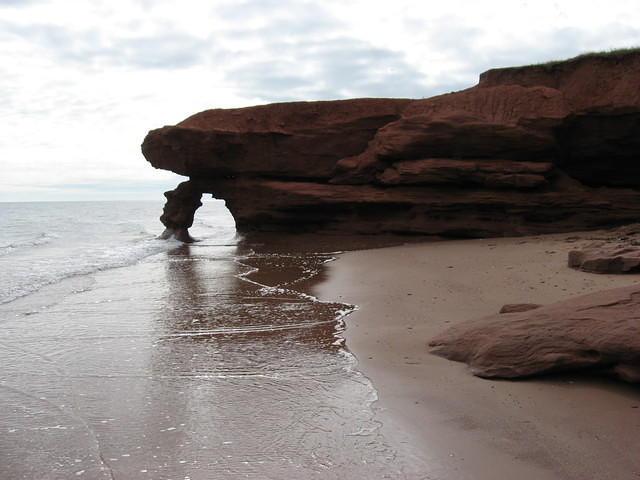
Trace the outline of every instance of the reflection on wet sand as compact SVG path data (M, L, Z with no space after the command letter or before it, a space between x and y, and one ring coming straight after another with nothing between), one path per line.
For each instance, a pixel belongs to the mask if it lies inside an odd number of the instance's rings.
M242 277L257 269L279 268L278 286L283 283L283 263L293 263L293 259L267 254L246 259L242 263L213 261L214 253L205 247L185 247L173 252L166 266L167 293L164 314L160 314L157 321L164 326L164 335L159 338L152 361L154 374L165 379L162 399L174 398L181 408L170 407L166 412L186 412L181 422L190 433L190 438L177 445L175 450L183 452L181 460L225 475L244 474L258 477L288 478L295 471L319 474L341 463L359 461L352 458L344 459L339 452L332 452L337 437L344 444L345 434L359 433L342 431L353 419L344 417L352 413L364 420L371 431L375 429L362 405L371 393L366 382L356 374L348 372L352 360L342 353L336 341L336 312L345 306L337 304L323 304L285 289L273 290ZM357 403L349 405L354 394L358 396Z
M340 313L350 307L337 303L323 303L290 288L315 275L329 255L312 253L251 252L247 247L198 244L179 248L135 265L98 274L94 286L64 297L31 315L15 306L2 330L8 333L0 349L3 364L20 366L6 369L0 394L13 413L3 416L0 427L12 432L0 441L3 469L6 478L187 479L236 478L404 478L402 465L378 432L370 406L376 395L369 382L353 369L355 359L343 349L338 333Z

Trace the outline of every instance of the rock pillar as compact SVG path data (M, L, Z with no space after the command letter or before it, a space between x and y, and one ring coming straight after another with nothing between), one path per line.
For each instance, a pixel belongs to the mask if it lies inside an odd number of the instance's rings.
M187 229L192 226L196 210L202 205L201 201L202 191L191 181L186 181L179 184L176 189L165 192L164 194L167 200L164 207L162 216L159 218L165 227L165 231L161 234L160 238L164 239L175 238L184 242L194 242Z

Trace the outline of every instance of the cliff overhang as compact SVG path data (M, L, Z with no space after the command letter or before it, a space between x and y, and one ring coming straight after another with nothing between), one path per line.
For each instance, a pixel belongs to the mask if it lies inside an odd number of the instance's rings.
M632 50L613 55L592 55L546 65L491 70L482 74L478 85L461 91L425 99L361 99L315 102L293 102L234 109L215 109L199 113L175 125L150 131L141 147L145 157L153 166L190 177L175 190L167 193L167 204L161 220L167 228L166 236L176 234L185 240L204 192L225 200L239 231L272 231L334 233L379 233L424 234L464 237L519 235L588 229L637 221L640 213L640 51Z

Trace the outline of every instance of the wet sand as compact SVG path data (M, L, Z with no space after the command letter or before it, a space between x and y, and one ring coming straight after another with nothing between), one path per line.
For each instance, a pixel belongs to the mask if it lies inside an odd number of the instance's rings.
M568 235L543 238L436 242L372 249L399 239L275 236L248 239L240 245L196 245L180 247L129 266L72 278L0 307L0 360L4 368L0 377L0 478L169 479L207 480L212 478L381 479L637 479L640 415L640 399L635 387L599 380L566 376L525 382L492 382L471 377L464 366L428 354L427 340L452 323L496 311L504 302L548 302L573 294L631 283L633 277L589 275L564 268ZM348 248L371 248L341 254L333 263L328 252ZM348 316L346 334L340 316L354 304L360 309ZM343 349L343 336L360 363ZM318 294L322 301L296 292Z
M351 306L334 302L322 302L298 292L298 286L312 281L332 255L317 252L321 247L290 237L243 245L214 245L204 242L155 255L129 266L73 277L0 307L0 406L0 479L53 480L75 478L94 480L134 479L195 480L246 478L263 479L353 479L372 478L413 479L423 467L403 460L402 451L389 443L380 433L371 406L377 395L369 380L354 368L356 359L343 348L341 317Z
M393 445L402 445L406 455L424 468L416 478L447 480L479 480L500 478L535 479L640 479L640 392L639 387L583 375L570 374L517 381L489 381L472 376L464 365L431 355L426 345L430 338L455 323L493 313L506 303L549 303L571 296L638 282L638 276L594 275L566 268L567 252L586 241L590 234L566 234L537 237L437 242L344 253L327 267L327 280L311 289L320 298L357 304L359 309L347 317L346 343L358 360L358 367L374 384L380 399L375 403L376 418L382 422L381 433Z

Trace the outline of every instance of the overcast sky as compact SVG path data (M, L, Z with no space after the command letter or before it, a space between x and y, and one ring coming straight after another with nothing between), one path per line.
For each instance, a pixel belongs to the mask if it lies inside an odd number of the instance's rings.
M585 52L640 46L640 0L591 1L537 0L385 0L0 0L0 201L88 199L162 199L162 192L180 182L179 176L153 169L142 157L139 146L148 130L177 122L194 113L210 108L245 106L272 102L384 96L420 98L472 86L485 69L567 58Z

